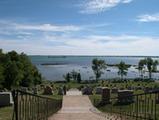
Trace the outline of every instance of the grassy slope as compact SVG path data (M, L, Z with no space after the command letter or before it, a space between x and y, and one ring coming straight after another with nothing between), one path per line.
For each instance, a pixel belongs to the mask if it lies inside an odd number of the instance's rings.
M0 120L11 120L12 119L13 107L9 106L11 107L4 107L0 108Z

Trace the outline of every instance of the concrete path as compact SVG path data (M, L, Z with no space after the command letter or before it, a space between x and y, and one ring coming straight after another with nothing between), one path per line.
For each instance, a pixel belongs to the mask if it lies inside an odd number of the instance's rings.
M88 97L89 96L85 96L81 94L81 92L76 89L75 89L68 91L66 95L66 96L63 97L63 102L62 109L57 113L49 118L49 120L104 120L110 120L110 116L109 119L108 119L108 115L107 117L102 117L104 116L100 115L99 116L100 112L94 108L91 102ZM113 120L112 117L111 120Z

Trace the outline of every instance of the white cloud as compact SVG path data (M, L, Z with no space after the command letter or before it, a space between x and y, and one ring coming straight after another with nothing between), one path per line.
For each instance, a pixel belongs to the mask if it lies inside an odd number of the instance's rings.
M134 0L123 0L122 3L129 3L133 1Z
M60 25L55 25L47 24L33 25L18 24L15 25L16 29L25 30L33 30L46 31L61 32L72 31L76 31L80 30L80 28L76 26L70 25L62 25L64 26Z
M53 32L64 32L75 31L79 31L81 28L77 26L71 25L61 25L45 24L27 24L12 22L8 21L0 20L0 28L1 26L0 31L4 32L2 33L6 32L7 34L7 30L12 31L10 30L14 31L12 30L21 31L25 31L23 30L27 31L25 30L30 31L28 30L32 31L31 30L39 31L50 32L48 31ZM27 33L29 32L22 32L26 34Z
M80 9L80 13L89 14L93 14L101 12L108 10L113 7L117 6L118 4L122 4L122 3L124 4L132 2L134 0L88 0L86 1L82 3L84 4L80 5L82 9L81 11Z
M138 16L137 21L142 22L159 22L159 13L155 13L157 14L150 14L152 15L148 14Z
M143 36L122 35L114 36L110 35L106 36L102 36L98 35L99 36L94 36L94 35L81 38L80 37L62 36L51 36L47 35L49 36L39 36L39 38L30 40L14 40L0 39L0 48L2 48L6 51L15 50L19 52L24 52L28 54L58 55L158 55L159 47L158 48L159 41L159 37ZM58 42L62 43L63 44L56 45L54 45Z

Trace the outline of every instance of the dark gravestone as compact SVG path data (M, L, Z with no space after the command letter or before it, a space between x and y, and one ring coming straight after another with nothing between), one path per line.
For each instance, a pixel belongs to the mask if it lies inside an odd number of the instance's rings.
M145 87L144 89L144 93L148 93L152 91L152 88L148 87Z
M102 87L102 103L110 103L110 89L107 87Z
M42 94L47 95L53 95L53 92L52 87L48 86L47 85L44 89L44 93Z
M63 95L63 89L62 88L58 88L58 95Z
M111 93L117 93L118 92L118 88L112 88Z
M102 87L98 87L95 89L95 93L98 94L102 94Z
M65 84L63 87L63 91L64 95L66 95L66 91L67 91Z
M92 95L93 93L93 89L92 88L87 86L88 87L84 87L82 90L82 94L85 95Z
M133 90L119 90L118 93L118 103L126 104L131 103L134 101Z
M0 92L0 108L1 106L5 107L3 106L8 106L12 104L13 104L13 100L11 92Z

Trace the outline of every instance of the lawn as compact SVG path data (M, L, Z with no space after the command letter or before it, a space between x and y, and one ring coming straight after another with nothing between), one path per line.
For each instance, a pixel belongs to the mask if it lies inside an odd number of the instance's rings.
M13 107L11 106L7 107L1 107L0 110L0 120L11 120L12 118L13 111Z

